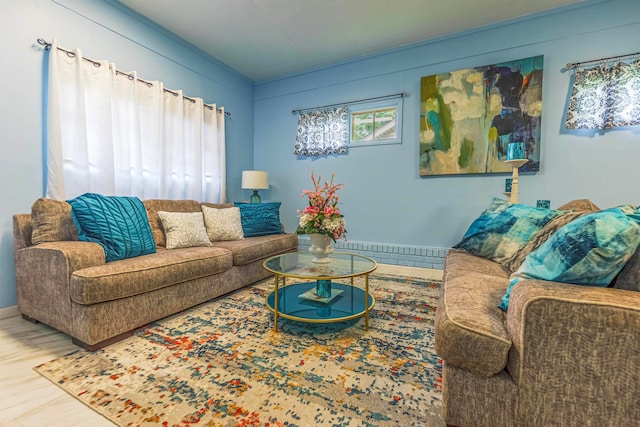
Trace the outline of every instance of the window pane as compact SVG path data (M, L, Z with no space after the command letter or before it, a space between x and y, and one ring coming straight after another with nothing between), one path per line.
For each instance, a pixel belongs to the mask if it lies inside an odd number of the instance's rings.
M353 114L352 119L352 140L355 141L371 140L373 136L373 124L374 114L371 112L364 112L366 113Z
M390 139L396 138L396 111L395 107L390 109L380 110L375 113L375 133L374 138L375 140Z

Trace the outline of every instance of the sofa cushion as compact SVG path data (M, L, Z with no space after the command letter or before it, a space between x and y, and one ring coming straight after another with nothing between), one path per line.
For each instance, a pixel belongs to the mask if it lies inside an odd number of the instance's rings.
M240 211L238 207L232 207L219 209L206 206L201 206L206 229L210 241L217 241L240 240L244 238L243 228L240 215Z
M97 243L104 247L106 261L109 262L142 255L154 253L156 249L146 211L141 201L135 197L106 196L93 193L87 193L68 201L72 208L72 212L80 240Z
M31 206L32 232L31 241L33 245L41 243L56 241L78 241L78 233L73 218L71 205L67 202L44 198L40 198Z
M508 280L511 272L500 264L490 260L470 253L462 250L454 249L450 249L445 259L444 272L444 280L455 277L474 275L478 273L499 278L503 280Z
M453 247L463 249L475 254L503 264L511 257L525 246L525 244L551 220L562 213L560 211L517 204L513 204L505 200L494 198L490 205L471 225L463 237L461 242Z
M522 265L511 277L509 286L500 304L500 308L507 311L511 290L524 278L539 279L581 285L608 286L634 254L640 245L640 211L633 207L626 206L590 213L581 217L561 228L536 250L526 257Z
M156 199L143 200L143 203L147 211L147 214L155 242L158 247L165 247L165 236L163 227L158 213L159 211L172 212L200 212L200 202L193 200L178 200Z
M587 199L577 199L569 202L557 208L557 210L561 210L564 211L569 210L577 212L596 212L600 210L600 208Z
M446 272L436 313L436 324L435 347L436 353L448 363L486 376L494 375L503 370L507 363L509 351L512 344L504 324L504 316L497 306L508 284L508 276L495 269L493 275L475 272L464 275L455 272L472 270L479 259L471 254L450 253L447 256ZM457 258L454 267L449 260L452 256Z
M251 237L283 233L282 226L279 214L280 202L256 203L243 203L237 202L236 204L240 209L241 219L243 231L245 237Z
M124 260L99 266L91 267L75 271L72 275L70 283L70 295L73 301L86 305L124 298L192 280L220 273L232 268L232 255L230 251L220 248L204 247L196 247L172 250L159 249L157 253Z
M615 279L614 288L635 291L640 291L640 248L638 248L635 253Z
M233 265L245 265L255 261L279 254L296 250L298 246L298 235L291 233L286 234L278 234L253 237L235 241L224 241L212 242L213 246L227 249L233 253Z
M173 249L203 246L211 246L204 223L203 212L171 212L159 211L158 214L161 220L165 233L165 243L166 249Z

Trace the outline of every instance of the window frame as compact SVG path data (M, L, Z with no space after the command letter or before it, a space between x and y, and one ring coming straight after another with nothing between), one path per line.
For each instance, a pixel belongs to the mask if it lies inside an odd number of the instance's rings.
M362 103L355 105L350 105L347 112L348 116L348 142L349 148L399 144L402 144L402 115L403 97L395 99L387 99ZM355 115L378 110L389 109L396 108L396 134L395 138L388 138L379 140L363 141L354 141L352 138L352 126Z

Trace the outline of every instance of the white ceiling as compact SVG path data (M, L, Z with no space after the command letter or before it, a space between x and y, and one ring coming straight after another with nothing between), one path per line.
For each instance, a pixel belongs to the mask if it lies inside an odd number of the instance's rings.
M555 8L583 2L587 0L152 0L117 0L122 4L152 21L219 60L254 81L263 81L343 61L388 49L423 41Z

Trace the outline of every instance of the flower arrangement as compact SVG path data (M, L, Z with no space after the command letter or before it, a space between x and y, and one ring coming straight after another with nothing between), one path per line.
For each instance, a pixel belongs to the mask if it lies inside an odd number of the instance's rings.
M297 234L320 234L329 236L335 242L339 239L346 238L345 220L338 207L339 197L337 193L343 186L343 184L334 184L334 173L330 182L325 181L323 185L321 175L315 176L312 171L311 179L314 186L314 190L304 190L301 197L308 197L309 205L303 210L298 210L299 218L299 224L296 231Z

